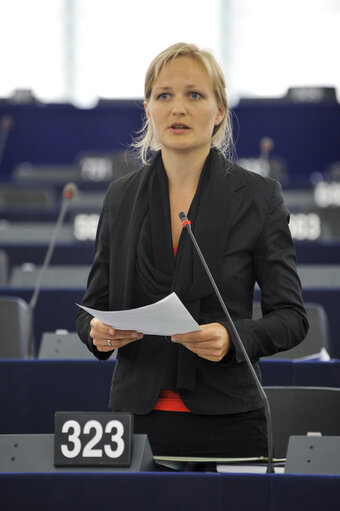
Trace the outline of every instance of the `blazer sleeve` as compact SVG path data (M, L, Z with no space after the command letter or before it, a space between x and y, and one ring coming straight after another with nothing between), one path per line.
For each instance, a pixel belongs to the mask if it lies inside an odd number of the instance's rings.
M292 348L304 339L308 331L308 324L306 312L303 302L301 285L296 268L296 253L289 227L289 213L284 204L280 183L274 182L273 190L267 215L261 232L258 238L253 255L254 272L256 281L261 289L261 304L263 317L257 320L249 319L236 319L234 323L250 359L255 359ZM227 322L222 322L230 332L235 362L244 362L244 356Z
M108 310L109 298L109 288L108 284L109 280L109 233L107 205L108 199L106 195L101 213L98 225L95 244L95 252L93 264L89 274L86 292L83 298L82 305L87 305L93 308L101 310ZM105 360L109 358L113 352L100 352L93 344L92 338L90 336L90 322L93 316L79 308L76 318L76 324L77 332L80 338L87 346L90 351L100 360Z

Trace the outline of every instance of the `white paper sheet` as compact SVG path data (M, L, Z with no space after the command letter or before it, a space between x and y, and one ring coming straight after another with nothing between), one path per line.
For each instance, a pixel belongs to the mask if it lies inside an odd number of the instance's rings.
M167 336L201 330L198 324L193 318L189 312L175 293L172 293L156 303L146 306L130 310L118 311L100 311L77 304L80 307L95 317L107 324L119 330L135 330L144 334Z

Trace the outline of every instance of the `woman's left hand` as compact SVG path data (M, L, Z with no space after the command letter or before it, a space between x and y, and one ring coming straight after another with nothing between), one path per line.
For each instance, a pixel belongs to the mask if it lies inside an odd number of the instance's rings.
M230 336L227 329L220 323L212 323L204 325L200 325L201 331L192 332L184 334L177 334L172 336L170 340L181 344L199 356L208 360L217 362L221 361L228 352L231 346Z

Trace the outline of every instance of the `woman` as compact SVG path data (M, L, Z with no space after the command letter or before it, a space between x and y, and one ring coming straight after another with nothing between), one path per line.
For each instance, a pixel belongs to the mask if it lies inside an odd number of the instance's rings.
M83 305L102 310L122 310L150 304L175 291L201 327L201 331L167 337L144 335L140 332L116 330L80 310L77 319L78 334L98 359L107 359L117 347L118 355L110 395L110 406L115 411L128 411L135 415L135 433L147 433L154 455L261 456L267 453L266 424L262 400L209 281L187 233L182 230L178 215L182 210L189 216L194 233L237 328L249 356L259 377L258 358L292 347L304 339L308 328L296 266L295 252L288 225L289 214L283 203L280 184L247 171L226 159L223 153L231 144L231 128L223 75L213 55L192 45L180 43L168 48L155 58L147 71L145 83L145 104L146 122L141 139L137 141L144 163L143 168L113 182L105 197L97 234L95 256ZM263 319L251 320L255 281L261 286ZM151 150L151 160L145 160Z

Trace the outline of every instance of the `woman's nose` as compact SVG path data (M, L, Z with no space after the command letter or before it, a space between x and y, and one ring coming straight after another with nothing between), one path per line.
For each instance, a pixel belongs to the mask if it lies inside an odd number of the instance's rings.
M186 112L186 106L184 100L184 98L178 96L174 98L173 107L173 109L172 110L174 115L183 114L187 113Z

